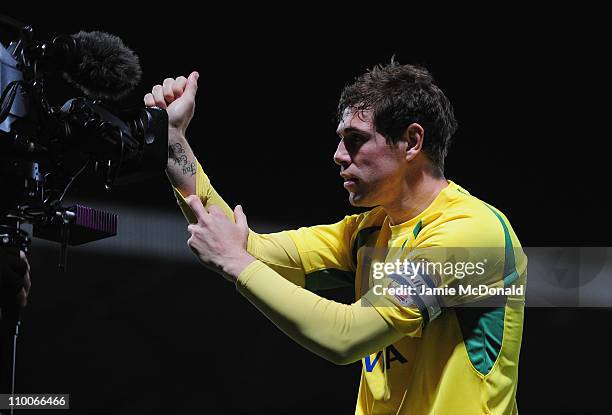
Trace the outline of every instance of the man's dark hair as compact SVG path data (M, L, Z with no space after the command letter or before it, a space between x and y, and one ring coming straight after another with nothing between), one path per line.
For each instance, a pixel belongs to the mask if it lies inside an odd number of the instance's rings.
M408 64L400 65L393 57L389 64L377 66L356 78L354 82L343 89L337 109L338 120L342 119L344 111L348 108L356 112L371 109L374 126L379 133L385 137L388 143L397 143L411 123L419 123L424 130L423 150L435 166L443 173L445 159L451 138L457 128L457 123L451 103L434 82L432 75L423 67Z

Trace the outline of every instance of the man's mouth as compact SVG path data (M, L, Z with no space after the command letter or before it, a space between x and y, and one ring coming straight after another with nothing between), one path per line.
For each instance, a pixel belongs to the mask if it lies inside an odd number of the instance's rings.
M342 173L340 174L344 181L343 186L347 189L349 189L357 185L358 180L355 176L347 175Z
M344 181L343 185L345 189L350 190L356 187L356 182L352 180L348 180Z

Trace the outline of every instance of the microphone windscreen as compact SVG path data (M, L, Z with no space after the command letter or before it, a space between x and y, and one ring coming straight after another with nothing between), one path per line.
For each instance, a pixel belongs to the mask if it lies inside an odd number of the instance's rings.
M64 73L64 77L70 82L74 84L88 96L94 98L117 100L123 97L133 90L140 80L142 75L138 57L132 50L128 48L118 36L99 31L86 32L81 31L72 36L77 40L78 63L75 69Z

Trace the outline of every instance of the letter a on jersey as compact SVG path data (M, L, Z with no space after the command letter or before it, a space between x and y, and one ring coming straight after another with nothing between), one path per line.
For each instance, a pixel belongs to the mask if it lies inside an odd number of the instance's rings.
M407 359L392 345L390 345L385 348L386 365L386 369L389 369L392 361L398 360L402 364L407 362ZM378 351L373 361L371 360L371 356L369 355L364 358L364 362L365 368L367 372L372 372L374 368L378 362L382 354L382 351Z

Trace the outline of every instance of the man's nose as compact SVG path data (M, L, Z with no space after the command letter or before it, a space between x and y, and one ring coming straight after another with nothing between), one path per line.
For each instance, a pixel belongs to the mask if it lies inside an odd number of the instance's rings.
M345 168L350 164L350 156L345 146L344 141L345 140L340 140L336 151L333 156L334 160L335 163Z

